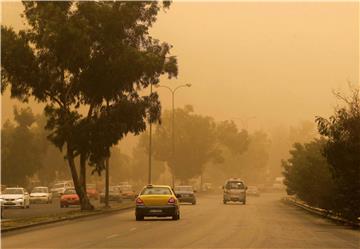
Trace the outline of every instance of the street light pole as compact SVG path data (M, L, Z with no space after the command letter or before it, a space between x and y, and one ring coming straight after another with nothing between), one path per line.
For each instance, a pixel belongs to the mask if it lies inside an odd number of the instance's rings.
M174 189L175 185L175 144L175 92L179 89L183 87L191 87L191 84L185 84L183 85L177 86L177 87L173 89L167 86L163 85L156 85L156 87L162 87L167 89L171 92L172 96L172 158L174 165L173 164L172 175L172 186Z
M150 120L149 121L149 153L148 157L149 155L148 161L149 159L149 167L148 180L148 184L151 184L152 182L152 124ZM152 93L152 84L150 84L150 96Z

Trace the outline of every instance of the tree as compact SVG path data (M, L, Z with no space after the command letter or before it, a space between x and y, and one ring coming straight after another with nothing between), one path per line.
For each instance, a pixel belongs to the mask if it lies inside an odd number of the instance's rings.
M8 120L5 123L2 129L2 167L1 182L7 185L13 185L26 186L28 182L28 178L31 177L42 168L42 157L44 152L41 145L32 130L31 127L34 123L36 119L30 108L24 108L19 110L14 106L14 117L16 124L16 126Z
M336 96L345 102L345 106L339 107L335 110L335 114L328 119L317 117L316 120L320 134L327 138L324 148L324 154L330 166L332 175L338 188L338 192L336 196L336 201L338 204L335 209L344 216L355 221L360 217L360 158L360 97L359 88L353 87L351 97L345 97L336 92Z
M322 208L333 209L335 205L334 197L337 193L335 184L331 176L330 169L325 157L322 154L323 149L326 142L325 138L318 140L314 140L311 142L303 144L299 143L295 143L292 150L290 150L290 159L282 161L283 171L285 178L284 182L287 188L287 193L291 195L296 195L301 199L311 205Z
M149 133L142 133L139 137L138 143L133 150L132 156L131 171L132 177L138 181L142 185L146 183L148 179L149 165L149 156L148 158L149 152ZM160 161L153 158L152 161L152 182L155 183L160 176L165 170L165 166L163 161Z
M30 28L16 33L11 28L2 26L2 92L11 84L11 96L25 102L31 97L46 105L45 110L47 121L46 129L50 131L49 140L61 150L65 150L66 157L74 183L76 191L79 196L82 209L94 209L86 195L86 166L88 162L94 166L94 171L99 173L104 169L102 161L110 155L110 148L129 132L137 134L145 130L147 118L152 123L160 119L160 103L156 93L146 96L140 96L139 92L151 84L158 84L160 76L166 74L170 77L177 76L177 65L176 58L170 55L170 45L155 39L149 35L149 29L156 20L157 13L162 8L169 8L170 2L148 2L54 2L32 1L23 3L25 8L24 15ZM80 159L79 173L75 161L76 157Z
M212 118L194 114L192 106L187 106L183 109L179 108L175 110L175 153L174 157L172 156L171 115L171 111L165 111L162 120L162 124L157 126L154 135L153 143L154 153L154 158L160 161L166 161L175 177L185 182L194 177L200 176L204 169L205 164L210 161L218 159L219 155L219 151L216 146L215 123Z

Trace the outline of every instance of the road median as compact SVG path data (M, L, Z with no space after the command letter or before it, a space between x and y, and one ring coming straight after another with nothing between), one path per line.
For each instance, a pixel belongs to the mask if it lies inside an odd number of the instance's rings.
M311 206L306 203L305 202L295 198L296 197L284 197L283 196L282 201L286 204L298 207L312 214L317 215L335 222L345 225L351 226L358 229L360 228L360 222L356 222L350 221L339 216L333 213L332 211L324 209Z
M134 203L130 203L126 203L118 205L113 207L107 208L103 207L90 211L83 211L77 210L71 211L64 213L53 214L44 216L31 217L27 218L20 218L8 220L1 220L1 233L22 229L32 227L60 222L64 221L84 218L99 215L108 214L123 210L130 209L134 208Z

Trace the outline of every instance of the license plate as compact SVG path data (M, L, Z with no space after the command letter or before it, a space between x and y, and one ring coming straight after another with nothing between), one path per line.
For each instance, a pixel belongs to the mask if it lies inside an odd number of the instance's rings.
M151 212L149 213L160 213L163 211L159 209L154 209L149 211Z

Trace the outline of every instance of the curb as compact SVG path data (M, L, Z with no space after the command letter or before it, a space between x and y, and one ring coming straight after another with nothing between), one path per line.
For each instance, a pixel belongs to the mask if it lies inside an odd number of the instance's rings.
M113 209L105 210L101 210L97 212L95 209L94 213L89 213L87 214L70 217L61 217L57 219L47 221L43 221L31 224L23 225L24 226L13 227L1 229L1 233L4 233L17 230L34 227L61 222L70 220L74 220L94 216L110 214L124 210L132 209L135 207L133 206L129 206L127 207L122 207Z
M300 208L303 209L312 214L314 214L330 220L338 223L342 223L344 225L348 225L358 229L360 228L360 223L355 222L347 220L338 216L334 215L328 210L314 207L290 197L285 197L281 200L286 204L292 205Z

